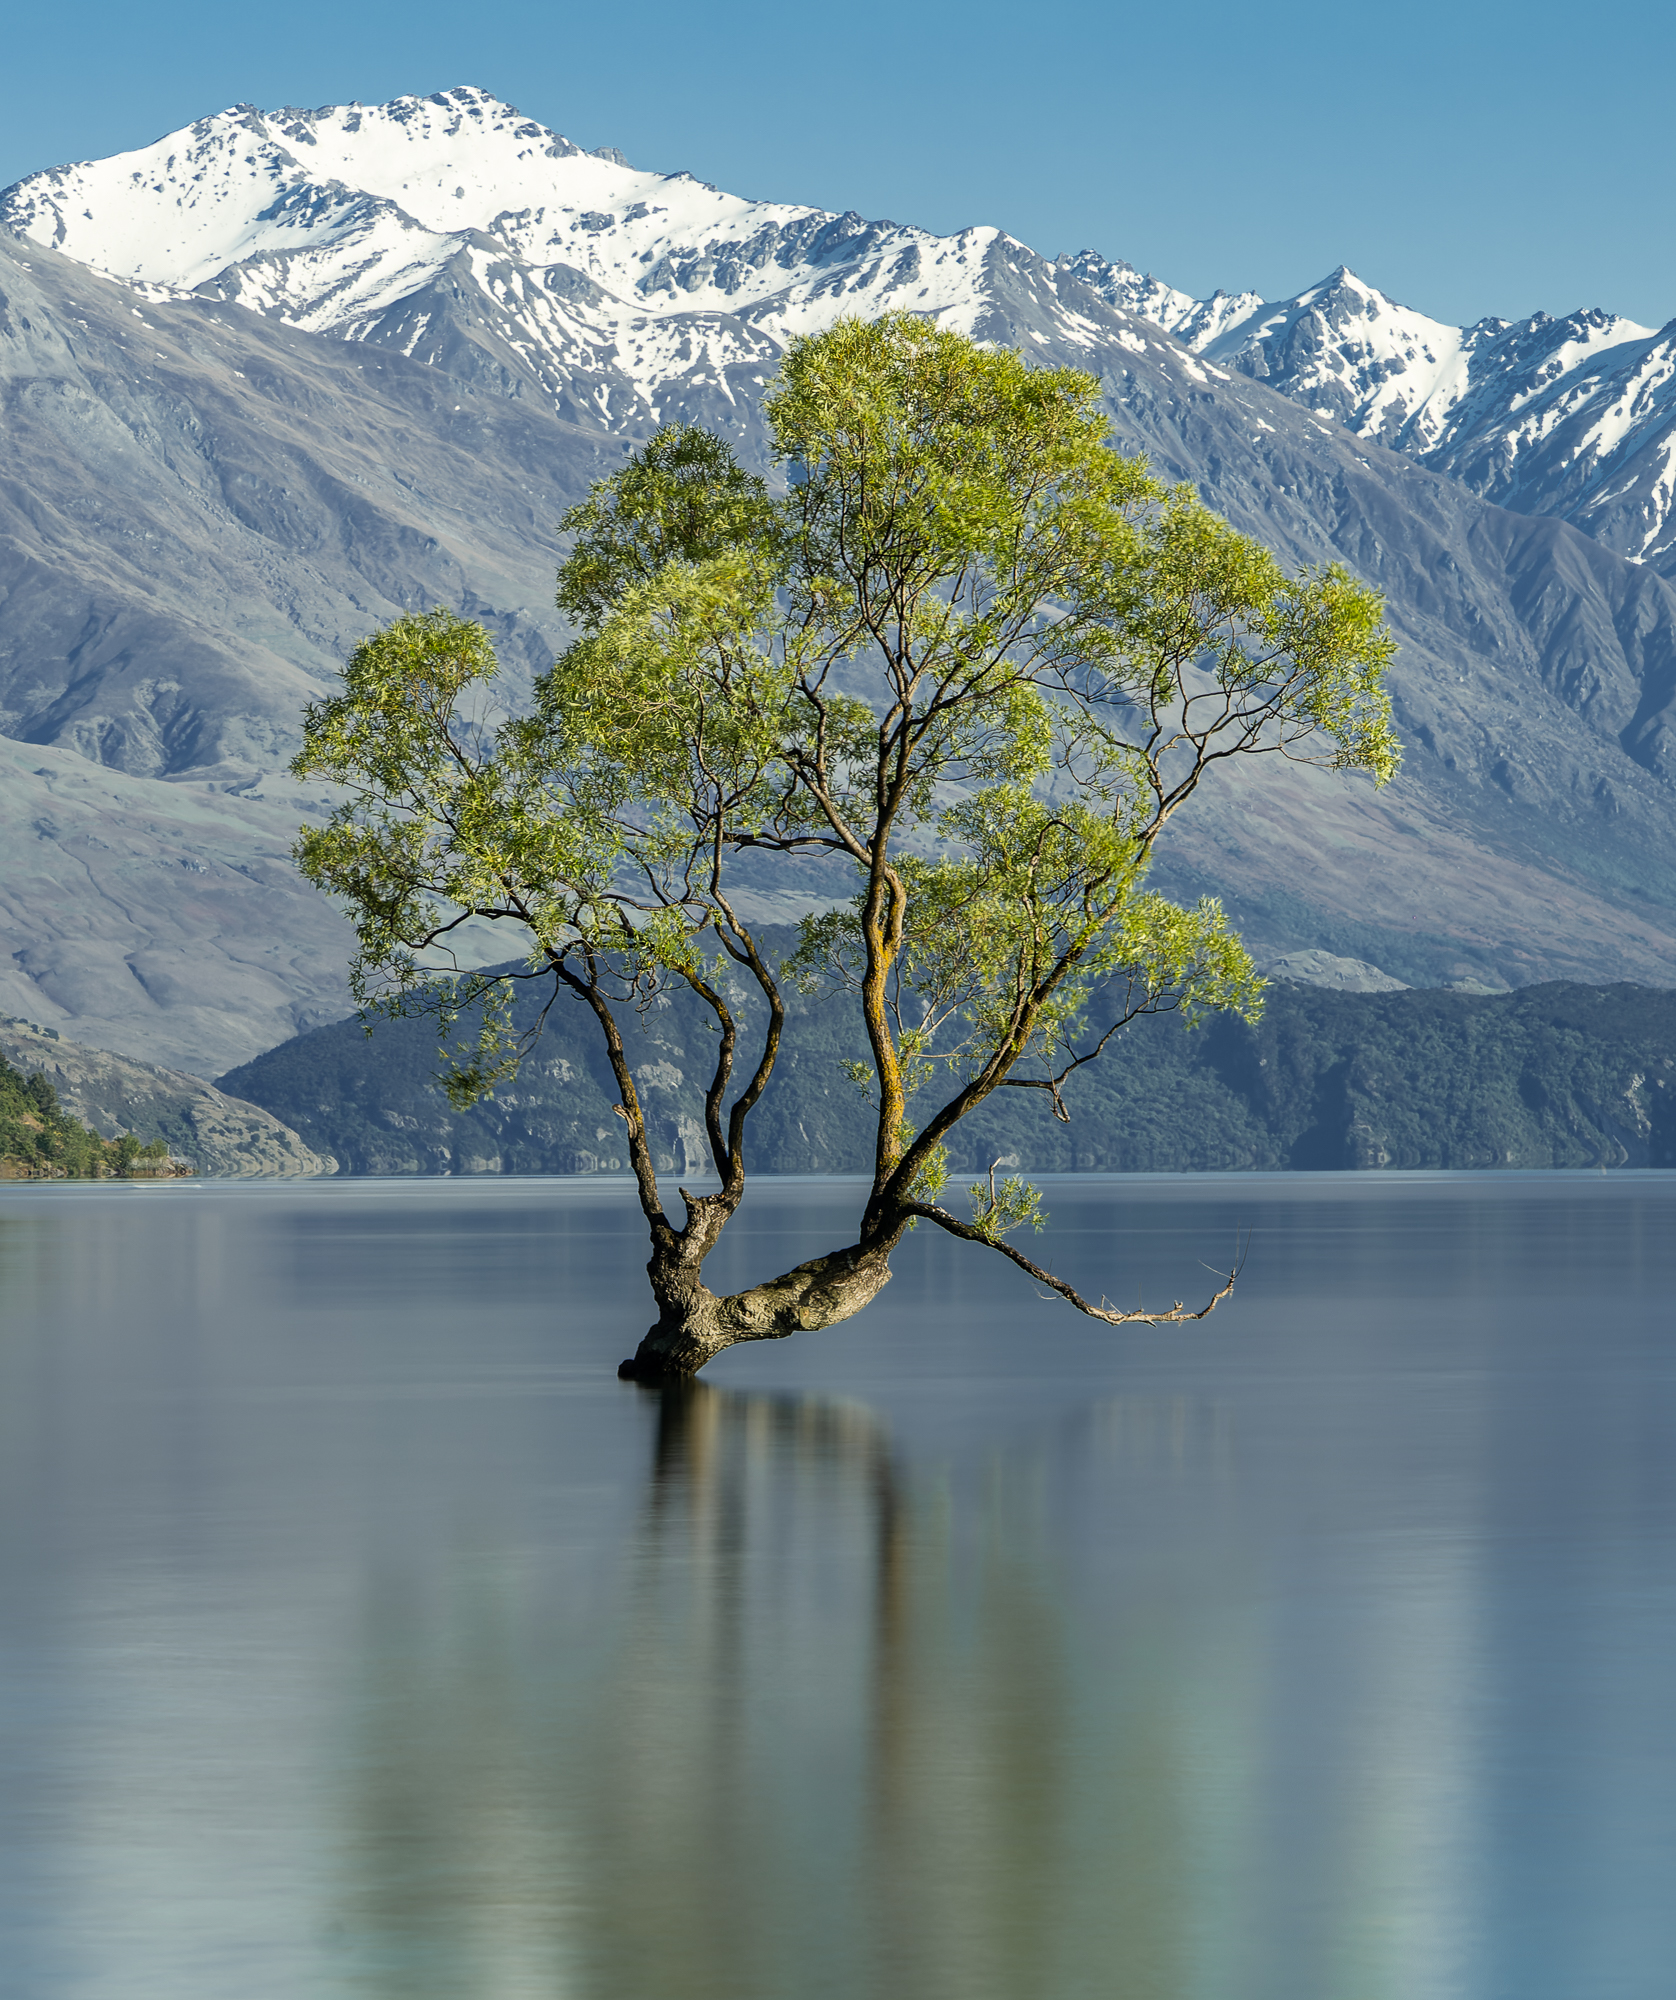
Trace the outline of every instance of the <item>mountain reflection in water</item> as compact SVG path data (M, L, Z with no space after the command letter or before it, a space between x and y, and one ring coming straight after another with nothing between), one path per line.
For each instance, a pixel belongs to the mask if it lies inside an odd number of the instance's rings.
M1258 1226L1248 1286L1204 1330L1112 1340L948 1245L915 1241L879 1307L844 1333L741 1352L730 1380L653 1393L611 1376L642 1309L633 1208L612 1190L563 1188L24 1191L0 1201L0 1555L6 1604L0 1941L8 1994L410 2000L1093 2000L1643 2000L1675 1959L1676 1385L1667 1304L1676 1270L1676 1179L1418 1181L1377 1187L1339 1182L1089 1183L1053 1191L1061 1242L1085 1281L1119 1256L1161 1294L1246 1221ZM828 1232L838 1193L769 1190L731 1255L745 1265Z

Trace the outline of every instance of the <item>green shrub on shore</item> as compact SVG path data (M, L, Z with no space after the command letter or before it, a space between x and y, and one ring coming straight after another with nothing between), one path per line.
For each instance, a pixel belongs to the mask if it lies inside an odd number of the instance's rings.
M0 1178L122 1178L168 1172L169 1148L161 1138L145 1145L131 1133L109 1142L65 1113L60 1107L53 1086L43 1074L23 1072L0 1055Z

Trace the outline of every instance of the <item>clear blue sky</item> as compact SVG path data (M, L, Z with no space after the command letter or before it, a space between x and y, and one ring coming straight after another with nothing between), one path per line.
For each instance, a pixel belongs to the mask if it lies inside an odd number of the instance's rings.
M824 9L724 0L714 5L497 0L476 8L427 0L292 0L283 8L249 9L206 0L68 0L15 12L0 44L7 71L0 186L38 167L124 150L235 101L310 106L478 83L585 146L616 145L638 166L688 170L734 192L951 228L995 222L1045 253L1094 246L1198 293L1221 286L1283 297L1343 262L1403 302L1447 320L1600 304L1655 325L1676 314L1670 103L1676 72L1676 13L1649 0L1598 0L1594 7L1425 0L1381 8L1305 0L1170 8L1118 0L1051 0L1033 11L988 0L866 0Z

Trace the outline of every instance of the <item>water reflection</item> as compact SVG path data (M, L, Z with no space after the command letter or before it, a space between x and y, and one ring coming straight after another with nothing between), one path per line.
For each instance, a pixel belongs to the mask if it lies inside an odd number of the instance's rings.
M1401 1548L1366 1576L1370 1628L1351 1640L1281 1621L1229 1551L1231 1588L1215 1610L1171 1571L1167 1550L1107 1550L1111 1595L1083 1604L1067 1586L1066 1471L1081 1518L1112 1535L1160 1473L1181 1492L1233 1476L1228 1410L1185 1397L1115 1400L1031 1453L925 1479L902 1464L880 1419L854 1402L732 1393L703 1384L642 1395L653 1417L650 1472L609 1619L579 1628L537 1590L515 1554L473 1565L442 1598L392 1576L372 1590L345 1750L343 1873L332 1928L361 1988L384 1994L731 1996L1213 1996L1450 1993L1461 1971L1457 1876L1469 1773L1458 1736L1472 1681L1462 1614L1471 1580ZM1292 1735L1354 1732L1327 1769L1338 1796L1299 1791Z
M1675 1960L1676 1353L1670 1340L1676 1182L1606 1189L1556 1176L1540 1189L1266 1186L1261 1258L1238 1316L1182 1337L1113 1342L921 1244L877 1309L842 1338L726 1357L736 1377L660 1395L616 1382L624 1326L642 1309L631 1203L589 1188L32 1191L0 1201L0 1985L28 2000L396 1999L830 2000L1647 2000ZM1123 1186L1056 1195L1069 1257L1174 1260L1233 1230L1232 1194ZM819 1188L778 1191L760 1223L762 1257L830 1229Z
M515 1571L480 1564L444 1602L391 1578L372 1593L345 1758L343 1884L333 1927L370 1989L392 1994L1006 1994L1075 1988L1043 1977L1066 1947L1100 1965L1102 1939L1064 1935L1089 1887L1154 1972L1129 1985L1135 1995L1172 1990L1167 1850L1150 1834L1130 1857L1080 1855L1065 1810L1077 1777L1065 1738L1071 1711L1062 1618L1017 1534L1018 1496L998 1477L971 1584L962 1588L946 1492L909 1495L883 1425L849 1402L732 1394L701 1385L657 1395L652 1467L610 1635L570 1630L559 1606L529 1618ZM1144 1745L1130 1761L1143 1785L1158 1781Z

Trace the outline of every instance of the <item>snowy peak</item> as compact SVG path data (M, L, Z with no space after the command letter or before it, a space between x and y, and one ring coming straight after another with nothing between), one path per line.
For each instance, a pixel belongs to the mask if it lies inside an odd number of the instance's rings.
M1228 327L1245 321L1264 303L1256 293L1229 294L1219 290L1204 300L1180 291L1120 260L1111 262L1090 249L1071 255L1060 255L1055 267L1077 278L1110 305L1153 322L1196 351L1202 351Z
M538 293L611 302L620 315L784 305L788 326L831 319L839 309L876 312L895 302L970 320L982 307L981 271L1001 232L977 228L948 239L864 218L732 197L689 175L638 172L612 150L588 153L483 91L465 86L428 98L268 114L236 106L132 153L30 176L0 196L0 226L131 283L229 298L317 330L364 338L372 321L470 253L518 265ZM830 301L809 312L814 294Z
M122 278L188 291L242 257L290 248L299 230L331 226L343 194L364 196L440 237L482 228L526 188L551 188L556 170L579 203L607 193L628 171L614 161L594 158L482 91L465 86L427 99L401 98L379 107L352 105L266 114L249 105L235 106L133 152L29 176L0 197L0 222L12 231Z
M1447 441L1460 426L1462 405L1496 382L1495 395L1527 400L1604 350L1648 338L1650 329L1594 309L1557 322L1540 313L1523 322L1484 319L1467 328L1454 327L1399 304L1342 266L1327 278L1290 299L1263 307L1210 344L1215 357L1271 383L1365 436L1422 454Z
M778 249L788 231L807 237L840 219L860 234L862 221L729 197L686 174L638 173L613 150L590 154L480 89L463 87L428 98L268 114L236 106L132 153L30 176L0 197L0 225L117 277L182 293L217 284L236 266L309 255L299 274L270 283L265 306L305 321L335 318L380 302L403 266L427 263L434 272L475 236L492 236L526 262L580 268L631 295L642 289L705 290L697 272L723 269L719 290L729 291L727 249Z
M1524 512L1555 512L1627 555L1644 560L1676 553L1676 410L1672 406L1670 340L1633 321L1592 307L1558 320L1540 312L1521 322L1488 318L1460 329L1398 304L1342 267L1293 298L1264 306L1204 345L1206 355L1270 385L1362 436L1407 453L1466 482L1485 497Z
M991 226L939 237L910 226L731 196L689 175L640 172L613 151L588 153L480 89L459 88L432 97L269 114L238 105L133 153L31 176L0 196L0 226L153 293L221 299L339 339L395 347L505 396L536 395L569 419L631 433L677 414L741 429L753 422L757 392L788 340L850 313L871 318L893 307L932 315L966 333L1001 324L1090 355L1113 338L1112 314L1103 300Z
M490 237L527 265L579 270L626 299L678 294L688 301L731 302L776 290L791 267L846 264L896 238L981 253L1000 232L980 229L944 240L882 222L730 196L690 175L637 172L612 148L589 154L480 89L463 87L428 98L267 114L236 106L135 152L27 177L0 197L0 225L124 280L188 292L215 282L236 265L346 248L356 261L340 259L332 311L337 319L385 285L369 287L369 262L428 255L435 269L475 237ZM323 271L289 289L322 305Z
M1449 437L1427 462L1517 511L1559 514L1623 555L1676 572L1676 323L1655 335L1640 329L1622 338L1626 323L1592 310L1557 321L1542 316L1512 329L1483 356L1483 368Z
M758 370L791 335L818 330L842 313L923 312L974 333L1011 299L1043 315L1035 334L1090 353L1110 337L1109 312L1140 318L1196 348L1260 305L1254 294L1201 301L1090 251L1051 265L991 226L942 237L906 225L732 196L688 174L638 172L612 150L588 153L483 90L466 86L427 97L270 113L237 105L133 152L30 176L0 196L0 226L125 281L164 293L224 299L339 338L394 344L421 360L479 347L504 394L535 387L575 415L577 399L557 385L595 374L581 402L615 426L640 422L667 402L661 386L686 363L714 385L732 368Z
M1212 357L1276 387L1358 433L1397 448L1422 449L1437 439L1466 384L1466 345L1462 330L1401 306L1342 266L1291 299L1267 305L1227 328L1206 346Z
M1122 369L1122 351L1158 339L1255 378L1357 434L1403 451L1520 511L1558 513L1623 553L1676 566L1676 327L1662 334L1601 310L1453 327L1398 303L1343 266L1292 298L1266 303L1250 292L1198 298L1089 249L1048 262L992 226L941 237L904 224L732 196L686 173L641 172L609 148L589 153L481 89L464 86L426 97L273 112L236 105L134 152L32 175L0 195L0 227L155 294L222 299L334 338L396 348L504 397L534 396L571 420L631 435L676 415L741 431L753 425L757 392L791 337L896 308L930 315L961 331Z

